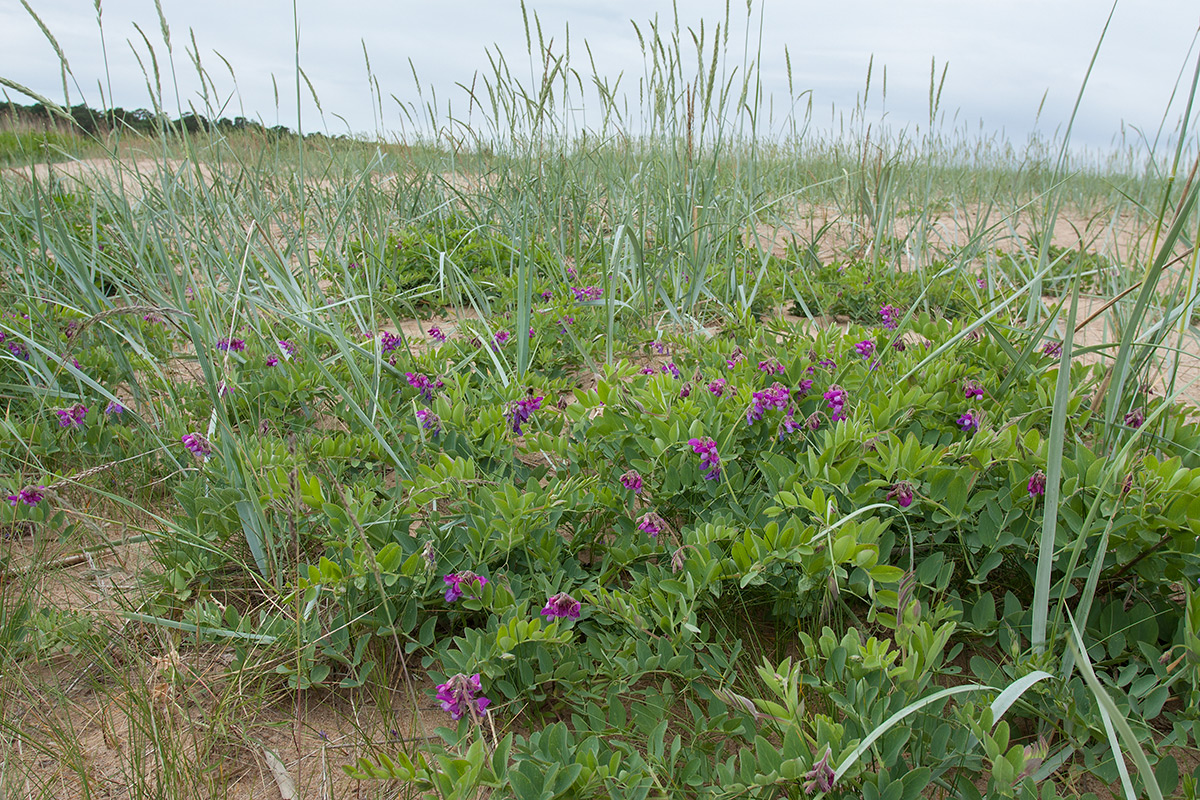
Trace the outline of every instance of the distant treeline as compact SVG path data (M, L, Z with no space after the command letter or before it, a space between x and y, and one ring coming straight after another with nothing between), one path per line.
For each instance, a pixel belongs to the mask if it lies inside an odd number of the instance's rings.
M268 127L254 120L241 116L212 120L198 114L188 113L174 119L142 108L132 110L116 107L106 110L94 110L83 103L66 109L74 123L74 130L94 135L105 134L113 130L132 131L144 134L156 134L164 127L170 133L188 132L239 131L254 132L273 137L289 137L293 132L286 126L280 125ZM42 104L25 105L4 101L0 105L0 125L36 126L50 129L67 130L73 127L53 110Z

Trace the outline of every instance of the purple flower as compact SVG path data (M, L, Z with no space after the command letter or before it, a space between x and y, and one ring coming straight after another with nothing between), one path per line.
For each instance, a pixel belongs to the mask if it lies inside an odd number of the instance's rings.
M848 392L837 384L832 384L822 397L827 401L827 405L831 410L831 420L835 422L843 420L847 418L845 411L845 404L848 398Z
M746 358L739 347L735 347L735 349L729 358L726 359L726 365L728 369L733 369L736 365L740 363Z
M913 489L910 483L906 481L900 481L893 485L890 490L885 496L885 500L896 500L899 506L906 508L910 506L914 498L914 494Z
M88 409L81 404L77 404L69 409L62 409L54 411L58 417L59 426L62 428L69 428L81 426L85 422Z
M593 286L585 287L569 287L577 300L581 302L598 299L602 296L603 292L599 287Z
M892 343L892 348L900 352L906 351L907 347L905 340L901 338L896 338Z
M655 352L661 355L668 353L668 349L666 344L661 341L655 341L651 343L651 345Z
M620 476L620 481L625 489L632 491L635 495L641 493L643 486L643 477L636 471L632 469Z
M692 382L687 382L683 384L680 390L679 395L681 399L689 397L692 390Z
M783 409L789 406L790 394L789 389L777 382L769 388L760 392L754 392L752 402L746 413L747 425L762 419L767 409Z
M278 365L279 361L278 357L273 355L267 357L265 364L270 367L274 367Z
M446 341L447 337L437 326L431 326L428 331L428 336L435 341L440 343Z
M245 348L245 341L242 339L237 339L221 338L217 344L217 350L224 351L242 352Z
M486 715L486 710L491 701L482 695L482 688L479 674L468 676L464 674L456 674L448 679L447 683L439 684L436 688L436 697L445 712L449 712L453 720L457 721L466 716L477 718Z
M573 325L576 321L573 316L564 316L558 320L559 330L563 333L567 333L567 325Z
M549 598L545 606L540 613L550 619L561 618L578 619L580 615L581 603L573 598L569 594L560 592Z
M30 357L27 349L22 342L12 341L5 345L11 354L16 357L23 360L28 361Z
M495 345L504 345L510 339L510 334L506 331L500 330L495 333L493 339Z
M547 290L542 292L539 296L544 301L549 301L553 298L553 294L551 290Z
M982 290L986 290L988 285L985 277L979 276L976 281L977 287Z
M426 402L433 402L434 386L429 377L419 373L406 372L405 377L410 387L417 389L422 399Z
M111 415L120 416L125 412L126 408L119 403L111 400L106 406L105 411L106 415Z
M758 363L758 369L763 372L769 374L783 374L785 370L784 366L775 358L772 357Z
M901 310L893 306L888 304L881 307L879 312L882 319L883 328L890 330L894 330L898 327Z
M7 498L11 506L16 506L20 503L24 503L27 506L35 506L44 498L44 494L46 490L46 486L28 486L18 491L16 495L8 495Z
M692 438L687 441L692 448L694 453L701 456L700 468L705 471L704 480L717 480L720 475L720 460L715 441L707 436L702 438Z
M278 340L277 345L286 359L290 360L294 358L296 353L296 346L288 340Z
M1030 477L1028 481L1027 488L1028 492L1031 497L1041 496L1045 494L1046 486L1046 474L1040 469L1034 472Z
M426 409L418 409L416 412L416 417L424 430L429 431L431 435L435 437L439 435L441 431L440 420L438 416L432 412Z
M659 533L667 527L666 522L656 512L649 512L642 515L637 522L637 528L652 537L656 537Z
M509 421L514 433L520 436L523 427L529 420L533 411L540 409L543 397L539 396L535 397L530 396L526 398L511 402L504 414Z
M469 592L478 590L488 583L487 579L470 571L446 574L443 579L447 587L444 596L446 601L452 603L464 596L464 585Z
M1048 356L1057 357L1061 356L1062 348L1061 343L1053 340L1049 340L1044 343L1042 350L1043 354Z
M807 396L810 392L813 384L813 379L802 379L799 383L796 389L793 390L792 394L797 399Z
M651 375L656 374L656 370L651 366L647 365L640 369L640 374L647 375Z
M967 411L957 419L957 423L964 433L969 433L979 429L979 419L974 411Z
M1124 421L1126 425L1132 428L1140 428L1145 421L1145 414L1142 407L1138 407L1124 415Z
M874 352L876 348L874 341L870 340L864 340L855 344L854 348L859 355L864 358L869 358Z
M787 436L797 431L802 427L802 423L796 421L795 416L795 408L789 405L784 419L781 423L779 427L777 436L780 441L784 440Z
M833 787L836 773L830 765L829 760L832 754L828 746L820 761L809 771L804 776L806 782L803 787L803 791L808 795L817 792L828 793Z
M662 373L671 374L675 379L680 379L681 375L680 371L673 361L669 361L661 367Z
M403 336L385 330L380 332L380 346L381 354L386 355L403 346Z
M966 380L963 385L964 396L966 399L970 399L978 397L983 397L984 393L982 386L978 381L972 380Z
M727 386L727 381L723 378L719 378L707 384L708 391L717 397L723 396Z
M208 441L198 433L190 433L181 437L181 441L185 447L197 457L202 459L211 454L211 447Z

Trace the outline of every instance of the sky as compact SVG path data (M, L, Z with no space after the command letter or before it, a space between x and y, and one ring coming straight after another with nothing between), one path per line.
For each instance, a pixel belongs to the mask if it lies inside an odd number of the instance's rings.
M864 119L896 130L923 131L928 127L931 62L939 79L945 69L938 126L1023 143L1034 132L1048 138L1064 130L1110 10L1106 0L755 0L748 20L745 0L734 0L718 74L740 85L748 62L757 65L764 95L759 127L779 134L800 125L810 102L812 130L837 130L862 101L869 64L873 76ZM474 85L480 96L498 58L528 87L542 71L542 58L529 58L520 0L297 0L300 65L320 102L319 112L306 85L301 88L302 129L332 134L410 136L428 122L410 111L436 100L436 120L443 126L451 115L486 136L490 128L462 87ZM243 116L295 128L298 120L294 4L277 0L160 0L172 44L169 54L153 0L102 0L103 49L94 0L28 0L68 58L70 103L150 108L153 67L147 40L162 73L164 109L173 115L191 106L209 116ZM1102 150L1143 134L1152 139L1165 117L1170 131L1182 116L1196 66L1195 40L1200 14L1194 0L1118 0L1072 131L1072 143ZM647 36L654 20L668 38L676 20L671 2L660 0L526 0L535 50L538 24L555 58L570 45L570 65L590 88L594 72L626 91L630 106L637 107L639 81L648 73L637 31ZM64 100L59 56L21 0L0 0L0 75L60 103ZM692 36L704 28L706 63L716 27L725 27L725 0L678 0L686 79L698 72ZM572 90L573 127L599 127L602 109L594 92ZM207 112L192 54L192 40L209 80ZM10 100L32 103L9 89Z

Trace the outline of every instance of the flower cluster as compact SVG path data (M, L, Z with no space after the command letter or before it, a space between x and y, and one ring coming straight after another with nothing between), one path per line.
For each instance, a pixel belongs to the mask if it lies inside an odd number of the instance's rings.
M777 359L772 357L758 363L758 369L763 372L769 374L783 374L786 368Z
M982 386L978 381L972 380L968 380L963 383L964 398L969 399L983 397L984 393Z
M111 400L106 406L105 411L106 414L112 416L120 416L126 411L125 407L119 403Z
M914 498L914 493L913 488L909 482L905 481L900 481L893 485L890 490L885 496L886 500L895 500L899 506L906 508L910 506Z
M447 337L440 329L438 326L431 326L428 331L429 337L435 341L440 343L446 341Z
M435 386L429 377L419 373L406 372L405 377L410 387L417 389L422 399L426 402L432 402Z
M81 404L77 404L69 409L60 409L55 411L61 428L69 428L82 426L85 421L88 412L88 408Z
M727 380L723 378L719 378L707 384L708 391L717 397L721 397L725 392L727 385Z
M635 470L631 469L620 476L620 481L625 488L631 491L635 494L639 494L642 490L644 484L642 476Z
M738 364L742 362L745 358L745 357L740 347L735 347L735 349L731 355L731 356L726 359L726 367L729 369L733 369Z
M789 405L787 412L778 429L777 437L781 442L789 435L799 430L804 424L795 420L795 408Z
M491 701L482 694L480 674L469 675L457 674L449 678L446 683L440 684L436 687L436 699L441 702L442 709L450 714L453 720L459 720L468 715L474 718L484 716Z
M868 339L856 343L854 347L855 351L863 358L869 358L875 352L876 346L874 341Z
M242 352L245 348L245 341L242 339L221 338L217 344L217 350L224 351Z
M673 361L669 361L661 367L662 372L666 374L671 374L674 378L679 379L681 378L681 373L680 371Z
M561 618L578 619L580 615L581 603L573 598L569 594L560 592L549 598L540 613L550 619Z
M464 585L467 590L475 591L480 589L488 583L487 579L470 571L465 571L443 575L446 586L444 597L447 602L453 603L464 596Z
M393 351L402 347L403 343L403 338L400 334L395 334L389 331L382 331L380 334L380 350L383 355L387 355Z
M1061 356L1062 348L1061 342L1049 340L1044 343L1042 350L1043 354L1048 356L1057 357Z
M720 460L715 441L708 437L689 439L688 443L692 448L694 453L701 456L700 468L704 471L704 480L717 480L720 475Z
M831 749L827 747L821 759L803 776L806 780L803 789L806 795L818 792L826 793L832 790L836 774L829 762L832 754Z
M653 537L657 537L658 534L667 527L667 523L656 512L647 512L640 517L637 522L637 529Z
M980 423L978 415L973 411L967 411L957 419L957 423L965 434L978 430Z
M280 351L287 360L292 360L296 354L296 348L295 344L288 340L277 340L277 345Z
M883 328L890 330L894 330L898 327L901 311L894 306L888 304L881 307L879 312L882 319Z
M181 437L182 444L198 458L204 458L211 453L211 446L207 440L198 433L190 433Z
M845 412L845 404L848 399L848 392L837 384L832 384L822 397L827 401L827 405L831 410L830 418L834 423L848 418Z
M558 320L558 326L561 333L567 333L567 325L571 325L575 324L576 320L573 316L564 316Z
M510 403L505 413L505 417L509 420L513 433L520 435L523 427L529 420L533 412L541 408L543 396L534 397L530 396Z
M510 338L510 334L507 331L501 330L495 333L493 337L494 346L501 346L507 343Z
M588 286L584 287L569 287L577 300L581 302L585 301L598 299L602 296L603 292L599 287L593 286Z
M27 506L35 506L44 498L44 494L46 490L46 486L28 486L18 491L16 495L8 495L7 498L11 506L16 506L20 503L24 503Z
M440 418L432 412L426 409L418 409L416 412L416 417L424 430L428 431L431 435L435 437L439 435L441 431Z
M1132 428L1139 428L1145 423L1145 414L1142 407L1138 407L1124 415L1124 421L1126 425Z
M746 413L747 424L753 425L757 421L761 420L768 409L783 409L788 407L790 396L789 389L776 381L769 389L758 392L754 392L752 402Z
M1046 474L1040 469L1034 472L1030 477L1028 481L1027 488L1028 492L1031 497L1041 496L1045 494L1046 488Z

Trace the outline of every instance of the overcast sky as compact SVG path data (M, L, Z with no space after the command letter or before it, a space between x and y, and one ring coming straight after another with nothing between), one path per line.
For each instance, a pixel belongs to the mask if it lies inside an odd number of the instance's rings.
M931 60L949 68L941 101L946 126L1003 134L1018 145L1035 129L1049 136L1064 127L1111 6L1102 0L756 0L749 28L749 58L761 58L762 86L773 102L773 130L787 127L789 100L785 46L790 56L793 88L803 108L812 97L814 126L827 129L852 110L863 93L869 60L875 57L869 107L872 120L884 115L893 128L927 127ZM436 92L440 109L465 118L469 105L459 83L478 87L491 71L490 53L501 52L515 74L529 83L530 67L519 0L298 0L301 64L321 102L323 121L304 88L304 129L333 133L400 132L406 124L394 96L409 104L419 101L410 60L428 100ZM139 58L151 70L147 48L134 23L147 35L162 68L166 110L176 113L175 79L184 103L203 111L197 75L188 52L194 34L202 64L216 86L216 115L253 117L267 124L296 125L296 74L292 3L279 0L162 0L174 53L174 79L153 0L103 0L107 75L93 0L29 0L66 54L71 70L70 101L99 106L111 87L112 104L131 108L152 106ZM1073 135L1075 143L1104 149L1129 125L1154 136L1183 72L1168 118L1171 128L1181 116L1195 65L1194 39L1200 20L1196 0L1120 0L1089 83ZM570 36L571 65L589 82L593 71L583 44L586 39L600 75L630 91L636 107L638 82L647 71L632 20L646 33L655 16L668 37L673 23L672 5L662 0L526 0L531 22L536 11L545 40L561 55ZM0 75L62 103L63 95L57 55L19 0L0 0ZM704 25L709 53L715 26L725 21L725 0L678 0L688 78L695 74L695 53L688 30ZM734 0L724 68L742 72L747 22L745 1ZM572 99L588 125L598 125L600 112L593 96ZM364 60L364 45L383 98L380 122ZM886 103L880 95L884 67L888 73ZM10 100L32 103L9 91Z

